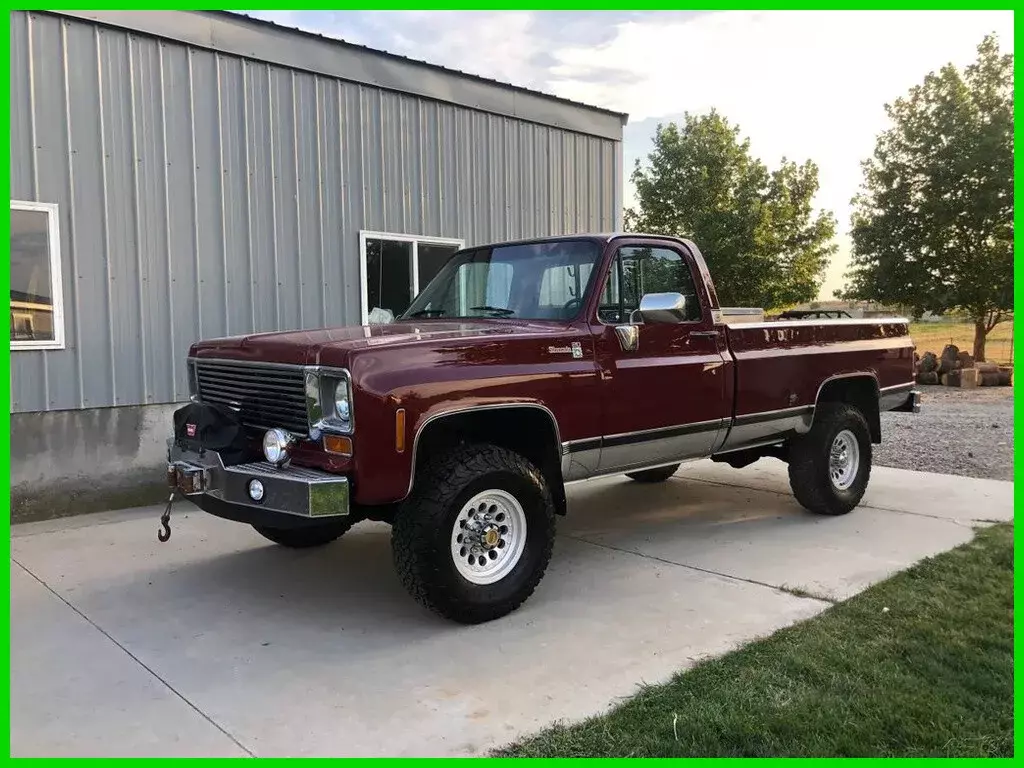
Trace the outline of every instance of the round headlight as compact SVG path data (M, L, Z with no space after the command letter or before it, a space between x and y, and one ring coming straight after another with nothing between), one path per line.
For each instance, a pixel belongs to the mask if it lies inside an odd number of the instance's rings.
M248 485L248 492L252 500L258 502L262 501L265 491L263 484L259 479L252 479Z
M350 407L347 382L341 381L335 385L335 412L341 421L349 421L350 417Z
M264 436L263 441L263 451L265 456L268 461L274 464L281 464L287 457L291 439L290 435L281 429L275 428L267 431Z

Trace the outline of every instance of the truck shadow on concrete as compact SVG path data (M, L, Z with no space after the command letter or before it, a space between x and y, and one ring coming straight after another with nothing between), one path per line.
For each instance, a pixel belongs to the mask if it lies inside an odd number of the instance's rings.
M179 521L173 539L182 549L171 554L156 545L145 573L119 585L121 601L146 603L165 616L236 615L264 626L303 627L313 632L373 631L377 636L395 631L407 639L460 629L420 608L405 592L393 569L389 525L361 522L338 541L319 549L289 550L265 541L249 528L191 512L187 521ZM579 587L563 577L567 570L589 582L600 582L609 556L651 559L651 563L633 563L631 567L645 567L662 560L684 565L714 546L768 539L767 532L784 527L819 526L823 521L804 512L792 500L777 494L677 479L651 487L616 478L571 487L569 516L559 519L559 534L549 571L536 592L519 612L562 612L580 600Z

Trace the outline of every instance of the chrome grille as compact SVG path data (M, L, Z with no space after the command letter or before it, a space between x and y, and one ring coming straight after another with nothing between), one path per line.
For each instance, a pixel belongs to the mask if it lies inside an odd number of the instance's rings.
M305 436L308 432L308 419L305 389L305 373L302 367L273 366L218 360L195 360L199 401L225 405L239 414L244 426L264 430L275 427L283 428L295 434Z

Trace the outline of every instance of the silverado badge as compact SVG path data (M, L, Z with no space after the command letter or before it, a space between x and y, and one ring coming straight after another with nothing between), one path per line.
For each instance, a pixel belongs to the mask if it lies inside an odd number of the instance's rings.
M580 342L572 342L571 346L563 347L559 347L549 346L547 350L550 354L571 354L576 359L582 359L583 355L582 346Z

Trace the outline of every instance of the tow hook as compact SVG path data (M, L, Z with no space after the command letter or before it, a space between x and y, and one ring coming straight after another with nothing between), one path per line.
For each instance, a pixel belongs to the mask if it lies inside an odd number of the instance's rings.
M158 531L158 540L163 543L168 541L171 535L170 520L171 510L175 495L173 490L169 497L164 511L160 518L160 522L162 529Z

